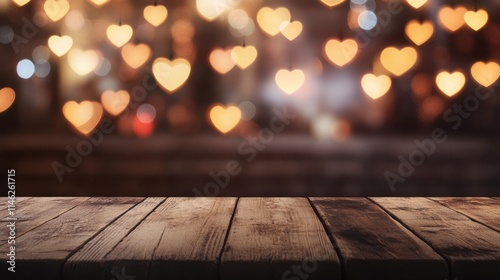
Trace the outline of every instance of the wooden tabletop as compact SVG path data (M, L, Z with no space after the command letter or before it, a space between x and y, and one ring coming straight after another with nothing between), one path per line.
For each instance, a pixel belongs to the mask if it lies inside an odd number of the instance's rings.
M0 205L2 221L0 241L1 279L99 279L114 280L167 279L372 279L500 279L500 198L477 197L473 198L330 198L222 198L140 197L118 198L90 197L17 197L16 209L15 260L15 273L8 272L9 237L6 202Z

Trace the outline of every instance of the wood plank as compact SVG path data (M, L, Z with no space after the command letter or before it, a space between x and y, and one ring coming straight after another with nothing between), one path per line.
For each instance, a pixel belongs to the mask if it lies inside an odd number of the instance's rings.
M16 206L16 210L15 217L17 218L16 225L16 238L18 238L31 230L62 214L87 200L87 198L67 197L42 197L23 201L25 203ZM2 227L0 239L1 244L7 241L8 236L7 227ZM2 222L8 223L8 215L4 215L2 218Z
M340 265L338 257L320 221L306 198L241 198L238 204L227 241L222 255L220 271L222 279L299 279L293 277L298 277L310 279L340 279Z
M392 218L384 211L370 201L365 198L310 198L312 202L337 245L343 258L345 279L349 280L366 279L413 279L417 280L424 279L437 279L442 280L448 278L448 268L445 260L438 255L433 249Z
M0 213L7 209L8 205L9 205L8 202L9 201L6 196L2 197L1 196L0 203ZM16 205L17 206L21 205L22 202L32 199L32 197L16 197L15 201Z
M426 198L371 198L375 202L388 211L413 232L423 239L442 255L446 257L451 264L452 278L465 279L500 279L500 233L472 220L465 216Z
M434 197L429 199L439 202L441 204L459 212L483 224L500 232L500 202L494 199L483 197Z
M138 279L218 279L218 263L224 240L236 203L236 198L169 198L150 215L119 244L114 249L105 259L105 271L106 279L111 279L113 270L120 273L125 269L125 273Z
M147 198L128 211L98 234L78 251L70 257L64 265L64 279L86 280L89 279L104 279L104 275L102 267L102 261L108 253L142 221L146 217L161 203L166 200L164 198Z
M199 279L219 279L218 265L225 238L236 206L237 198L203 198L199 199L187 198L169 198L171 205L170 210L166 216L168 223L165 228L160 242L155 252L151 269L150 279L188 279L192 280Z
M141 198L90 198L86 202L55 218L32 230L16 239L16 271L14 279L34 279L39 278L42 274L45 279L62 279L62 272L63 264L68 257L119 216L136 204L144 199ZM0 272L1 280L8 276L12 278L12 273L8 272L6 268ZM0 254L0 262L6 263L6 254ZM0 252L7 252L7 244L0 247Z

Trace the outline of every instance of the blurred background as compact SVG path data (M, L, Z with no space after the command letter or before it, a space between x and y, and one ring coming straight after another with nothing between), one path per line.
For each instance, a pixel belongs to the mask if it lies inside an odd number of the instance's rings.
M18 195L33 196L102 195L109 196L323 196L376 196L405 195L459 196L463 195L500 196L500 166L500 99L498 79L500 72L500 1L378 0L161 0L154 1L112 0L0 0L0 170L16 168ZM437 128L447 141L432 141ZM428 143L425 149L416 140Z

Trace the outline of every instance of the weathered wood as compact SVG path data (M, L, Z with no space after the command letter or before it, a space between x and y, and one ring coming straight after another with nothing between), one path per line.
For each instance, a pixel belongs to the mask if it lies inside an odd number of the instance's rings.
M146 217L161 203L166 200L163 198L147 198L132 208L110 225L98 234L90 241L68 259L64 266L64 279L86 280L89 279L105 279L102 267L102 261L108 253Z
M1 213L6 210L9 205L8 202L9 201L6 196L4 196L0 198L0 215L2 215L5 213ZM20 205L21 205L21 203L30 199L32 199L32 197L16 197L15 201L16 207Z
M44 197L24 201L23 205L16 206L15 218L17 218L16 223L16 239L33 229L56 217L82 203L88 199L86 198L68 197L54 198ZM7 227L2 227L0 239L1 244L7 241ZM8 216L4 215L2 219L3 222L8 222Z
M500 232L500 202L494 199L483 197L445 197L439 198L429 198L440 203L441 204L459 212L483 224Z
M365 198L310 198L320 217L324 222L330 234L339 248L344 264L345 279L349 280L362 279L413 279L417 280L424 279L437 279L442 280L449 277L446 262L425 243L392 218L384 211L370 201Z
M136 277L135 279L218 279L218 261L225 237L235 206L236 198L169 198L150 215L121 242L114 249L105 259L105 267L106 279L110 279L113 271Z
M199 279L219 279L218 271L220 255L236 204L237 198L169 198L171 206L165 216L166 224L162 237L154 254L151 269L150 279L188 279L192 280Z
M425 198L371 198L375 202L388 211L441 254L447 258L451 264L452 278L465 279L500 279L500 233L472 220L467 217L436 202Z
M90 198L84 203L41 225L34 230L30 231L16 239L16 274L11 273L7 274L7 269L3 269L0 273L1 279L36 279L42 277L45 279L62 279L62 272L63 264L69 256L88 241L96 234L127 210L142 200L142 198ZM6 254L0 254L0 262L6 264ZM7 244L0 247L0 252L7 252ZM43 216L43 213L38 213L36 209L32 209L33 212Z
M306 198L240 198L222 257L220 271L222 279L293 279L297 277L311 279L340 279L340 264L335 251L321 223L318 219Z

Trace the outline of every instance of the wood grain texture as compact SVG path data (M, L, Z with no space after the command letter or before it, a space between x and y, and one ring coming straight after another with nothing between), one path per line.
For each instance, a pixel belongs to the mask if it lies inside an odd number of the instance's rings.
M164 214L165 228L161 239L155 251L151 268L150 279L188 279L192 280L219 279L218 271L220 255L223 247L225 238L236 206L237 198L170 198L166 201L170 206L168 212Z
M483 197L462 197L464 198L456 197L439 197L434 198L430 198L430 199L438 202L445 206L457 211L483 224L500 232L500 202L494 199Z
M335 251L321 223L318 219L306 198L241 198L238 204L227 241L222 255L220 273L222 279L294 279L298 277L310 279L340 279L340 264Z
M64 266L64 279L86 280L89 279L106 279L104 273L102 261L108 253L146 217L161 203L166 200L164 198L147 198L132 208L98 234L90 241L68 259ZM119 271L120 275L123 272Z
M417 280L424 279L431 279L442 280L448 277L448 270L446 262L425 243L414 235L398 222L393 219L384 211L370 201L364 198L311 198L312 202L337 245L343 258L345 279L349 280L368 279L413 279Z
M415 233L423 239L442 255L448 259L451 265L452 278L465 279L500 279L500 233L472 220L467 217L436 202L425 198L371 198L375 202L388 211Z
M16 267L17 271L15 275L14 279L38 279L42 274L45 279L62 279L62 272L63 264L68 257L119 216L133 206L144 199L141 198L90 198L86 202L75 207L69 211L64 213L56 218L49 221L21 236L16 241ZM8 269L3 269L0 273L1 278L9 276L12 280L12 274L6 275ZM0 247L0 252L7 252L7 245ZM6 254L1 254L1 262L5 263ZM34 208L32 212L43 215Z
M56 197L52 198L44 197L45 198L40 198L25 200L22 204L16 205L15 217L17 218L16 225L16 239L33 229L56 217L82 203L87 200L87 198L63 197L58 198ZM1 232L0 241L3 245L7 240L7 227L2 227ZM8 218L6 214L1 221L8 222Z
M8 204L9 206L8 201L9 201L6 196L2 196L0 199L0 211L7 209ZM16 197L15 201L16 205L17 206L18 206L23 202L32 198L33 197Z
M222 248L225 235L235 206L236 198L169 198L152 213L119 244L114 249L105 259L106 275L111 277L111 271L121 271L124 267L128 275L132 275L138 279L217 279L218 259Z

